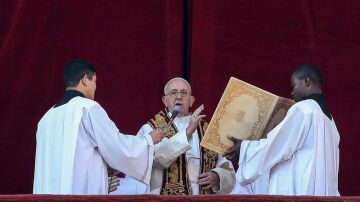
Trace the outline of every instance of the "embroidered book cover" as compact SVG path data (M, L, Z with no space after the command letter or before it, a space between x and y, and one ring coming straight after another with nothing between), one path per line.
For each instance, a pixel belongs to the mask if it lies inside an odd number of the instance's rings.
M233 146L233 142L228 139L228 136L232 136L238 139L256 140L266 136L267 133L283 120L287 111L294 103L294 101L286 98L280 97L257 87L235 78L231 77L223 94L218 104L200 145L216 152L222 154L229 148Z

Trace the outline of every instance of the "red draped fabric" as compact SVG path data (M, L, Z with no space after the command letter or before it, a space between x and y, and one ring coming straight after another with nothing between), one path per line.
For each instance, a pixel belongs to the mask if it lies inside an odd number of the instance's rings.
M95 99L105 108L109 115L123 132L134 134L148 118L159 111L162 106L161 100L163 84L170 78L181 75L182 61L182 2L178 0L165 1L159 0L133 0L129 1L111 0L102 1L98 0L2 0L0 4L0 67L1 94L0 103L1 110L0 123L0 131L2 143L0 163L1 167L0 182L0 193L32 193L32 186L35 144L35 135L37 123L43 114L60 99L64 91L62 77L64 64L72 57L84 58L90 60L97 67L98 87Z
M162 108L161 98L163 86L171 77L185 75L191 80L196 101L195 106L205 103L205 112L209 121L224 88L231 75L282 96L289 97L290 91L290 75L294 67L301 63L316 63L322 67L325 78L324 92L328 97L329 104L341 135L339 187L342 195L359 195L360 187L357 183L360 178L360 147L356 147L360 134L360 130L357 126L360 105L358 101L360 64L360 26L356 26L360 19L360 2L355 0L302 0L296 1L280 0L276 1L260 0L106 0L0 0L0 112L1 159L0 194L32 193L32 187L35 147L35 133L38 120L63 94L62 74L63 68L68 59L75 57L88 59L97 66L98 87L95 99L103 106L122 132L134 134L146 120Z

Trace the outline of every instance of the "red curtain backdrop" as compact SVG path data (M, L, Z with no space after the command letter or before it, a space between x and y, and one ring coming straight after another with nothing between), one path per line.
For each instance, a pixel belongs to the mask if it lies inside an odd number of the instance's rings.
M206 109L208 122L231 75L284 97L289 97L291 89L289 81L291 73L295 66L301 63L316 63L322 67L325 78L324 92L328 98L329 104L341 135L340 178L340 190L342 195L359 195L360 187L357 183L360 178L360 149L357 145L360 130L357 126L360 105L358 101L360 53L359 49L360 39L360 12L360 2L355 0L300 0L296 1L240 0L86 0L0 0L0 107L1 113L0 117L1 155L0 194L32 193L32 187L35 147L35 135L37 123L41 117L63 94L62 73L64 64L72 57L84 58L93 62L97 68L98 87L95 99L103 106L122 132L133 134L154 114L163 107L161 100L163 84L173 76L181 76L185 71L191 80L196 101L195 107L204 102Z
M35 149L35 135L37 123L44 113L61 98L64 91L62 77L64 64L71 58L75 57L84 58L92 61L97 68L98 86L95 98L106 110L122 132L134 134L149 117L159 111L162 106L161 98L163 86L168 79L182 74L182 2L178 0L165 1L159 0L131 0L127 1L113 0L9 0L0 2L0 42L1 92L0 105L1 109L0 124L1 145L0 150L1 156L0 193L32 193L33 170Z

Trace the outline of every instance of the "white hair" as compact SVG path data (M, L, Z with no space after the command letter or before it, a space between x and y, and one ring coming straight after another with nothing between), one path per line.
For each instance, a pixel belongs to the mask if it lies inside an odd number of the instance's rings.
M176 80L180 80L184 82L189 86L190 90L191 93L191 86L188 81L180 77L176 77L174 78L173 78L167 82L165 86L164 87L164 94L165 96L168 92L167 93L168 86L169 84Z

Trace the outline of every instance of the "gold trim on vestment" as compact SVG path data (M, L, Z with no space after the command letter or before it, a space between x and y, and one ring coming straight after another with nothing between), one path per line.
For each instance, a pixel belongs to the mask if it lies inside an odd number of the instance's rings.
M161 195L192 195L192 190L187 170L187 163L185 153L184 153L178 157L174 163L169 166L169 168L163 170L163 180L160 192ZM201 164L200 173L207 172L216 167L217 153L207 149L200 147L201 159L200 158ZM149 123L153 129L161 129L166 128L170 120L168 115L168 111L165 109L156 114L153 119L150 120ZM209 123L201 121L197 129L199 137L199 142L200 142ZM170 127L166 131L165 137L170 138L178 132L178 130L173 122ZM200 189L200 194L213 194L212 190L204 190Z

